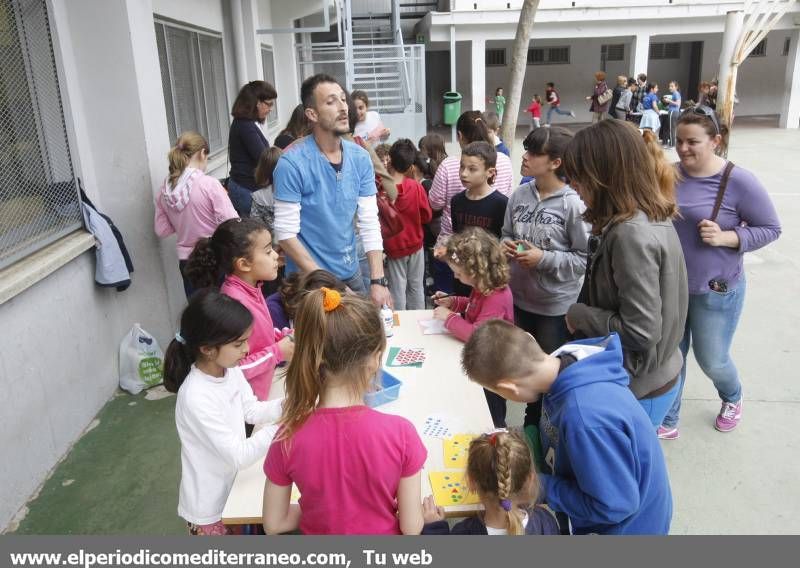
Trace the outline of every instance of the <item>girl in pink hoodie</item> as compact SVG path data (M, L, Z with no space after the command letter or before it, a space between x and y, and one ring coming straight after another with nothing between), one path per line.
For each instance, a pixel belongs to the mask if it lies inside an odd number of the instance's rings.
M184 273L186 262L197 241L201 238L210 236L219 224L226 220L238 217L225 190L218 180L205 174L209 151L207 142L204 137L195 132L187 132L181 135L168 154L169 162L169 173L155 200L155 233L162 238L176 233L179 265L187 298L194 292Z
M272 236L262 221L251 218L241 219L237 218L222 222L211 237L199 240L188 260L186 271L187 276L195 287L214 287L224 278L220 287L221 292L237 300L249 309L253 317L253 326L249 341L250 350L247 356L238 364L258 400L267 400L271 386L276 366L291 359L294 349L293 338L275 329L261 289L263 282L276 279L278 271L278 256L272 247Z

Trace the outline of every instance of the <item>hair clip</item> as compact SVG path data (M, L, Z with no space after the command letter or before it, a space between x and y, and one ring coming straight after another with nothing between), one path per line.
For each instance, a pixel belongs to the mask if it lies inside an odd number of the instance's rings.
M510 512L512 507L512 504L510 499L503 499L499 501L501 506L506 512Z
M456 253L457 252L453 252L451 256L451 260L454 262L458 264L460 264L460 260Z
M341 303L341 295L338 291L325 287L320 288L323 293L323 308L326 313L330 312L336 309Z
M175 335L175 340L179 342L180 344L185 345L187 343L183 336L179 333L181 332L176 332Z

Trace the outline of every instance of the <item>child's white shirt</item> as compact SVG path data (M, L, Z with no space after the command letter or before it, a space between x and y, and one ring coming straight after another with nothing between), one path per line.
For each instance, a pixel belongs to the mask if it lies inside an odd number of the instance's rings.
M254 424L273 423L280 418L283 399L259 402L239 368L227 369L224 377L218 378L206 374L193 366L178 392L175 413L176 424L181 443L181 459L182 469L179 496L178 514L189 522L200 525L212 524L219 521L237 471L265 458L267 450L277 430L274 425L260 429L247 439L245 433L245 422Z

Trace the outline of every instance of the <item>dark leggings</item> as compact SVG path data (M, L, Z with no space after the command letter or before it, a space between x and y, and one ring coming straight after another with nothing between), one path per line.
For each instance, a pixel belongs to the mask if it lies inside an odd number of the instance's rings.
M565 316L552 316L540 315L525 311L515 306L514 310L515 324L522 329L534 336L541 348L547 353L554 351L570 340L571 336L566 326ZM541 398L537 402L527 403L524 422L524 426L533 425L538 427L542 407Z

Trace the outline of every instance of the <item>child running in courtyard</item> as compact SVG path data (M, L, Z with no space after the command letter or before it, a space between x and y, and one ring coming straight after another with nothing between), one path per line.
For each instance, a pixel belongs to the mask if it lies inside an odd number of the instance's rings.
M276 534L299 529L304 534L419 534L423 526L421 499L421 471L428 454L413 424L403 417L376 411L364 405L364 398L380 369L386 342L384 329L377 307L368 299L355 295L341 295L334 290L322 288L308 293L299 306L297 316L296 355L289 367L286 382L286 399L278 435L269 450L263 467L267 478L264 491L263 521L267 534ZM290 505L292 484L296 485L301 495L299 505Z
M529 132L530 132L541 127L541 96L535 93L529 106L526 110L531 116L530 119L530 127Z
M536 504L539 493L539 484L528 445L518 434L502 429L482 435L471 442L467 459L466 482L470 490L478 495L484 510L479 514L457 523L451 530L444 516L444 509L435 505L433 497L429 496L422 502L426 525L422 534L520 535L559 535L559 528L555 518L545 507Z
M278 272L278 256L272 247L272 236L263 223L255 218L229 220L221 224L210 238L199 240L189 259L185 272L196 287L213 287L224 277L219 291L240 301L251 313L254 319L253 328L250 338L250 353L239 363L258 400L267 400L272 383L275 367L285 361L290 361L294 350L294 344L291 337L275 330L261 287L263 282L276 280Z
M277 429L273 424L280 418L282 400L258 402L238 365L248 352L248 341L252 330L253 316L240 302L218 292L203 290L193 295L181 318L180 330L167 348L164 365L164 383L168 391L178 393L175 411L175 418L181 445L181 475L178 514L187 521L191 535L224 535L228 532L221 520L222 512L237 472L255 462L264 455ZM252 424L271 424L254 433L250 438L245 438L245 422Z
M556 114L575 117L575 113L572 111L562 110L560 107L560 97L553 82L548 82L546 85L545 97L547 102L550 106L547 113L546 122L545 126L550 128L552 115L555 111Z
M435 304L434 317L443 321L446 328L461 341L467 341L478 327L490 319L501 319L514 323L512 294L509 285L509 266L498 239L484 230L476 227L470 227L451 237L447 245L445 259L457 279L473 290L469 297L448 295L440 290L432 296ZM489 391L485 392L495 427L505 427L506 404L502 398Z

